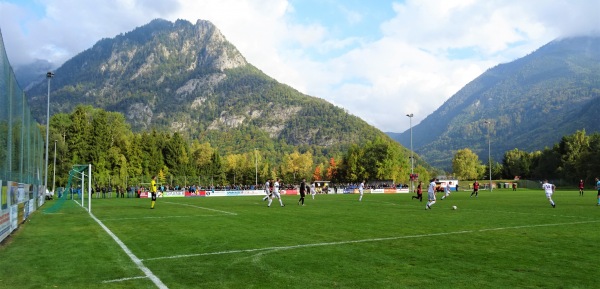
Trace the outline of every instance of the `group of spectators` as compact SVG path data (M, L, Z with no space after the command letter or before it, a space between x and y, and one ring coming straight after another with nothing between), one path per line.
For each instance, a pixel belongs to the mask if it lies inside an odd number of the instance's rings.
M235 185L228 185L204 186L196 184L185 186L162 184L157 187L158 192L171 191L184 191L192 193L196 193L198 191L212 191L235 190L259 190L263 189L263 185L245 185L241 184ZM142 192L146 192L150 189L145 185L134 186L129 186L125 187L118 185L114 187L110 185L106 186L97 186L92 189L92 194L95 194L96 198L112 198L113 196L124 198L139 197ZM329 184L330 188L326 185L318 190L318 193L322 193L337 192L338 188L343 190L359 188L359 183L344 183L342 184ZM365 189L405 188L409 188L407 184L398 184L382 182L376 183L365 183ZM299 184L280 183L280 189L285 190L299 189ZM77 188L73 188L72 190L77 190Z
M378 182L374 183L365 183L364 185L364 189L396 189L407 188L410 186L407 184L399 184L384 182ZM347 183L343 184L340 184L339 187L341 189L353 189L358 188L360 184L358 183ZM334 187L336 187L335 184Z

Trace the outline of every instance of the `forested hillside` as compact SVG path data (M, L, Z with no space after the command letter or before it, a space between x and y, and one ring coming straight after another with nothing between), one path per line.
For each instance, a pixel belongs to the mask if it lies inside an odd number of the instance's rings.
M450 170L452 156L458 149L469 148L481 158L487 160L488 148L488 141L491 141L491 153L493 161L500 162L504 153L515 148L526 151L534 151L553 146L564 136L583 130L591 133L600 131L600 124L597 113L600 108L600 37L580 37L556 40L522 58L490 69L464 87L433 113L413 128L413 147L428 163ZM406 146L410 143L410 131L399 134L389 134Z
M364 180L391 180L397 184L405 184L411 168L400 146L390 138L378 136L360 145L353 144L336 156L325 159L322 152L317 153L309 146L304 148L288 146L289 152L273 149L280 145L269 142L269 146L248 148L242 145L243 152L238 153L221 150L211 140L191 140L176 132L159 131L155 130L138 132L132 132L123 115L117 112L110 112L89 106L78 106L71 114L57 113L50 119L50 139L56 140L56 151L51 147L51 155L57 154L56 173L58 187L66 185L68 174L73 165L89 163L93 165L94 185L103 186L125 186L148 182L152 175L159 175L162 183L183 186L194 184L204 186L240 186L244 187L261 183L268 179L280 178L285 184L297 184L303 178L310 180L328 180L338 183L355 183ZM427 168L417 165L416 170L424 179L430 177ZM249 132L238 132L240 142ZM53 176L53 164L49 169Z
M384 178L400 182L407 182L410 169L408 150L371 125L322 99L302 94L296 90L271 78L249 63L211 22L199 20L195 25L183 20L172 22L158 19L133 31L100 41L71 59L55 71L55 75L51 80L51 114L61 118L84 118L72 124L81 123L77 130L90 126L88 133L98 125L104 114L117 118L112 112L121 115L132 136L123 138L124 145L114 149L109 156L100 156L107 152L91 150L88 154L89 146L100 142L79 137L76 143L69 143L77 133L67 130L62 135L66 156L65 163L100 162L99 169L106 163L106 175L101 178L104 183L111 176L151 175L156 169L166 168L171 176L206 175L206 164L197 158L198 146L208 147L220 156L240 156L249 162L257 151L268 165L261 175L287 175L282 166L290 154L311 154L311 169L323 168L333 160L339 163L350 149L380 142L395 145L394 152L379 160L371 162L372 168L357 170L346 180ZM164 164L159 157L137 163L138 154L127 152L157 139L176 139L190 147L186 150L176 146L181 159L177 163L163 156ZM45 122L45 101L48 85L45 81L32 87L27 93L33 112L41 123ZM416 156L416 164L422 168L430 168ZM226 177L228 183L238 179L235 171L232 178ZM122 138L111 133L111 141ZM164 153L164 148L159 144L157 149ZM98 132L98 138L103 138L104 132ZM145 154L155 155L149 149ZM369 172L379 169L382 173Z

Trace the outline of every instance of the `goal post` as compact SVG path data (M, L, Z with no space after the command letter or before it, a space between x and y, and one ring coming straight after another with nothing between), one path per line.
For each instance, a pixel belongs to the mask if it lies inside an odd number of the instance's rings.
M91 164L84 165L73 165L72 169L69 172L69 178L67 184L64 189L61 197L68 198L70 193L70 199L75 200L73 186L76 180L80 180L80 187L78 190L78 198L81 197L80 204L77 200L75 201L90 212L91 212L92 186L91 182L92 178ZM85 206L85 202L86 188L87 190L87 197L88 201L87 208ZM86 183L86 178L87 180L87 186Z

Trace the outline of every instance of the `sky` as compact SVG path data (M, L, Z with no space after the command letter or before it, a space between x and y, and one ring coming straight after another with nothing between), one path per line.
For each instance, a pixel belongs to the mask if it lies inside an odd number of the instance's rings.
M9 59L13 66L29 63L37 59L47 60L58 66L103 38L111 38L146 24L156 18L171 20L184 19L194 23L199 19L211 21L242 54L248 61L270 76L306 94L324 99L386 132L402 132L417 124L432 113L461 88L491 67L523 57L552 40L568 37L600 34L600 0L354 0L106 0L102 1L80 0L0 0L0 27ZM415 115L410 120L406 114Z

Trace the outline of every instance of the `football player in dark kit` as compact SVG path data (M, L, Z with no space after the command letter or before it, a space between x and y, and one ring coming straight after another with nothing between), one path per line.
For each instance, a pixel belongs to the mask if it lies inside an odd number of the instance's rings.
M305 178L303 178L301 183L300 186L300 190L299 188L300 194L300 198L298 202L299 206L301 203L303 207L304 206L304 202L307 186L306 188Z
M420 181L417 187L417 192L416 190L417 195L416 196L412 196L412 199L418 199L421 203L422 201L422 181Z

